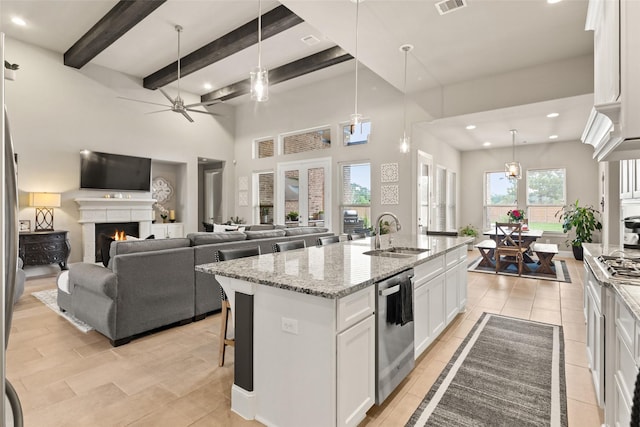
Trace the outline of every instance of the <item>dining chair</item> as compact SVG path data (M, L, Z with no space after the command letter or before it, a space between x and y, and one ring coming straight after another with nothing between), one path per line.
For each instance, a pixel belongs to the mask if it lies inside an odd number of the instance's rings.
M326 245L340 242L340 237L336 235L332 236L320 237L317 240L316 245L319 246L324 246Z
M350 233L347 235L347 239L350 241L354 240L363 239L367 237L365 233Z
M522 223L500 223L496 222L496 247L494 251L495 257L496 272L506 269L509 265L513 264L517 265L518 271L518 275L522 274L524 263L524 253L528 249L522 245Z
M305 248L306 244L305 240L293 240L291 241L274 243L273 248L273 252L283 252L296 249Z
M219 355L219 367L223 366L224 362L226 346L235 346L235 340L233 339L227 338L228 324L228 319L230 311L230 305L227 296L222 287L220 287L222 304L221 305L221 316L222 316L220 332ZM218 262L247 257L260 255L260 250L259 245L255 247L253 247L234 249L219 249L216 256Z

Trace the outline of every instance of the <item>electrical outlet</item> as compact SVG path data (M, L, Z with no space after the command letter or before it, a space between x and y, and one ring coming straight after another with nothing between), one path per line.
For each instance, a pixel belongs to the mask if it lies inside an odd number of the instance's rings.
M281 320L282 324L282 330L285 332L297 335L298 333L298 320L284 317L283 316Z

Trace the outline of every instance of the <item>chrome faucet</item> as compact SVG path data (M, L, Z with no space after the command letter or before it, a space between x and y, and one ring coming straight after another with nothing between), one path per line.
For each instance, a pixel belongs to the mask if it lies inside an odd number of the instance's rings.
M401 225L397 216L390 212L382 212L378 217L375 224L374 230L375 234L374 241L374 249L380 249L381 246L380 241L380 220L385 216L392 216L395 221L396 227L396 231L401 231Z

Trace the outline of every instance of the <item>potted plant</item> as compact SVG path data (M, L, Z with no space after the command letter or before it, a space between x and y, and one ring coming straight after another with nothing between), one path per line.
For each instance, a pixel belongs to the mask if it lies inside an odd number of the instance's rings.
M299 213L295 211L290 211L287 215L290 221L297 221L299 216Z
M318 211L317 215L317 219L320 220L324 220L324 212L325 211L322 210Z
M467 236L475 238L474 239L470 242L468 244L468 250L472 250L475 242L475 239L479 234L478 229L473 226L474 225L469 224L464 227L460 228L459 233L460 236Z
M563 231L567 233L575 228L575 237L572 239L567 239L565 242L567 246L571 246L576 260L583 260L583 251L582 244L586 242L588 243L592 242L592 233L596 230L602 230L602 225L598 218L600 213L591 206L579 206L579 200L573 204L565 206L554 215L562 222Z

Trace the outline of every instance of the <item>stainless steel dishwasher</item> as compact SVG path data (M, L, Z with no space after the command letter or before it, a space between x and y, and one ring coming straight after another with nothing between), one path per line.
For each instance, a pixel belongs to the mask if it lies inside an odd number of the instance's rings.
M412 279L415 273L410 269L377 283L376 324L376 404L380 405L412 370L415 364L414 357L414 324L412 316L410 321L402 322L396 322L393 318L396 307L388 304L395 304L401 293L401 288L410 293L409 304L413 301L413 288Z

